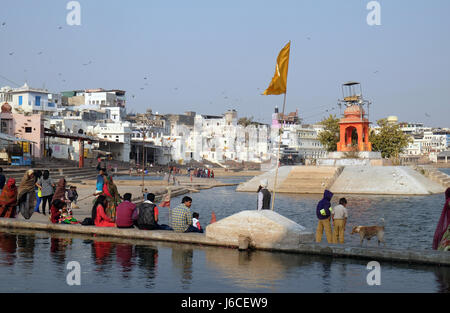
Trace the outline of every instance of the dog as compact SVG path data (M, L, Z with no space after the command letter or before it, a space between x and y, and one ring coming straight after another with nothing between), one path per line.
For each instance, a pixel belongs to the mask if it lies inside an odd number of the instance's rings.
M385 247L384 233L385 231L385 226L383 225L381 226L357 226L353 227L351 234L359 233L361 246L363 245L364 238L365 239L369 241L371 238L376 236L378 240L378 245L379 247L381 241ZM383 221L384 223L384 219L380 219Z

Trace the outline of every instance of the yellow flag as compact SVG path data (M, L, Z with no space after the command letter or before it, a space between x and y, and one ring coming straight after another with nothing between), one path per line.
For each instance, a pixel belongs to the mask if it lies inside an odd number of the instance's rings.
M290 47L290 41L280 52L277 59L277 63L275 73L269 86L264 92L263 95L278 95L286 93L287 85L287 78L289 61Z

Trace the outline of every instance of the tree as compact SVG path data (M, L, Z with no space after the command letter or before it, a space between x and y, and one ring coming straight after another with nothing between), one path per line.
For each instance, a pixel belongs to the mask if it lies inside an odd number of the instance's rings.
M238 125L243 125L241 126L246 127L250 125L254 124L253 117L253 116L249 118L245 117L243 117L238 120Z
M328 152L332 152L337 151L337 144L340 139L340 128L339 123L340 119L335 116L330 114L330 116L319 123L324 126L324 130L318 134L318 139Z
M372 143L372 147L373 151L381 152L383 158L398 158L399 156L404 150L412 140L411 137L402 132L399 125L390 123L386 119L382 119L376 122L380 127L377 133L371 129L370 136L370 142Z

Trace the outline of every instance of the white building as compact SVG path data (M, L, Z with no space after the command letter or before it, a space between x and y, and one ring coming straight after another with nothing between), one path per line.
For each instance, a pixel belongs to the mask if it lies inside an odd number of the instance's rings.
M1 101L0 106L7 102L12 106L12 113L32 113L36 114L41 112L48 113L56 112L58 104L54 101L59 99L54 99L53 94L45 89L31 88L25 83L23 86L18 88L4 87L0 90L0 97ZM50 102L49 99L49 93L50 95Z
M126 108L126 102L125 91L119 90L114 90L94 89L90 89L85 91L84 95L85 99L85 105L96 105L102 107L119 107Z
M298 112L293 112L283 118L276 108L274 115L272 115L272 121L271 138L273 155L276 156L278 152L279 140L280 136L279 133L280 127L282 127L281 144L283 151L290 155L291 158L295 156L299 159L307 160L308 159L317 159L326 156L327 153L323 146L318 139L319 132L323 130L323 125L302 125L301 121L298 117ZM282 160L283 160L282 152L279 153Z
M174 115L168 116L170 123L170 135L163 138L164 146L168 147L173 161L180 163L186 163L192 160L199 161L206 160L217 163L224 162L228 160L240 162L244 161L249 162L261 162L270 159L269 146L268 148L269 129L267 125L261 124L255 124L245 127L239 124L236 110L231 110L220 116L195 114L195 112L188 112L184 115Z

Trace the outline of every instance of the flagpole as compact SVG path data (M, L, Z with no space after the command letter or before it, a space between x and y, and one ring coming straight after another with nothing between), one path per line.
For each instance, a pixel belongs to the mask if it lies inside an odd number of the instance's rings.
M279 132L279 139L277 156L277 160L275 178L273 192L273 197L272 195L273 200L272 201L272 205L271 210L274 211L275 196L276 194L277 181L280 159L280 151L282 135L283 124L281 122ZM284 95L283 107L282 112L282 118L284 119L285 106L286 102L287 89L286 88L286 92Z
M263 94L266 95L279 95L284 93L284 97L282 113L282 123L283 123L286 103L287 91L287 83L289 62L290 46L291 40L280 52L277 59L277 64L275 74L268 88ZM276 168L274 185L273 189L271 210L274 211L274 207L276 191L277 185L278 173L280 162L280 154L282 134L283 125L281 123L279 131L279 137ZM286 73L284 74L284 68L286 69ZM280 71L283 72L283 76L281 75ZM285 81L283 81L284 76L285 75ZM285 56L287 51L287 57ZM282 67L280 70L280 65ZM288 50L284 49L288 48Z

